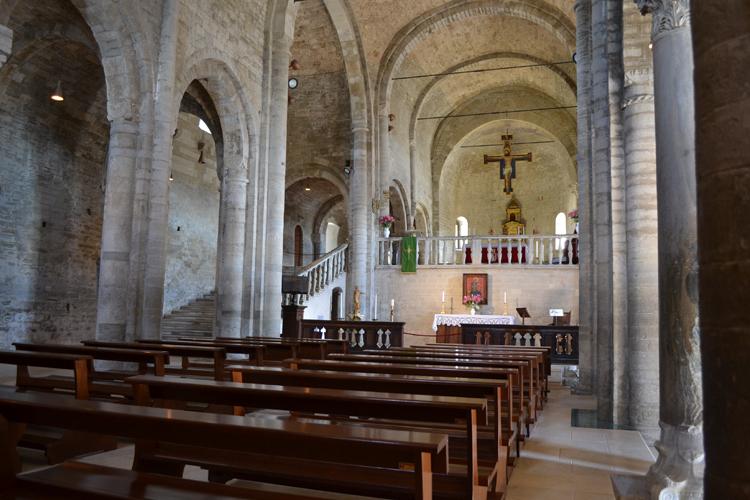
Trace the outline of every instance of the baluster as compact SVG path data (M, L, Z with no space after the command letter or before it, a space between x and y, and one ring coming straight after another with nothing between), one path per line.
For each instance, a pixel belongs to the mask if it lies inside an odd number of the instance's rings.
M542 337L540 333L536 333L533 337L534 341L534 346L537 347L541 347L541 341Z
M344 330L343 328L339 328L338 333L338 340L344 340Z
M391 342L390 340L391 332L388 328L385 332L386 339L385 342L385 348L388 349L391 347Z
M378 329L377 334L377 338L376 347L377 345L378 349L382 349L383 345L383 341L382 338L383 334L383 330L382 329Z
M531 335L528 333L526 333L523 338L524 338L526 347L530 347L531 345Z
M320 331L321 335L321 340L326 340L326 331L327 331L325 327L322 327Z
M516 346L521 346L521 341L522 337L520 333L516 333L514 336Z
M360 348L364 348L365 344L365 340L364 339L365 335L365 331L364 329L360 329L359 332L359 340L358 344Z
M357 343L356 335L356 331L351 329L347 329L347 335L349 336L350 342L352 348L356 347Z
M318 338L319 332L320 334L320 329L317 327L316 326L313 330L313 338Z
M430 261L431 257L431 250L430 245L431 247L432 242L429 238L425 238L424 241L424 255L423 259L424 265L430 265L433 263Z

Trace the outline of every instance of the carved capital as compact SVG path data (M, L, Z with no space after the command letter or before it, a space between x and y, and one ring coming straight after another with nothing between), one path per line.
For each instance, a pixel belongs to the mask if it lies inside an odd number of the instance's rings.
M690 5L689 0L634 0L638 7L642 15L653 14L652 37L655 39L665 33L678 28L689 28L691 23Z

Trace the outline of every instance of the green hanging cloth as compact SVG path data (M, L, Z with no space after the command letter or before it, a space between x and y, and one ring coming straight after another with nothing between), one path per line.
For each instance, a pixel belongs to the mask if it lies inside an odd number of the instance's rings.
M416 273L417 267L417 240L416 236L404 236L401 241L401 269L402 273Z

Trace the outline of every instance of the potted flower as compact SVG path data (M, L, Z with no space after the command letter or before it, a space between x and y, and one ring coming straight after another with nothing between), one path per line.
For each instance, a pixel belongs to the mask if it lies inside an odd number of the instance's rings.
M384 215L379 218L380 225L383 229L383 233L384 237L388 238L390 234L390 229L391 225L395 222L395 217L388 215Z
M575 223L575 231L576 235L578 233L579 225L579 219L578 210L576 209L568 213L568 217L572 219Z
M470 294L463 297L463 304L469 308L469 313L472 315L476 314L476 310L477 311L482 300L482 295L478 292L474 292Z

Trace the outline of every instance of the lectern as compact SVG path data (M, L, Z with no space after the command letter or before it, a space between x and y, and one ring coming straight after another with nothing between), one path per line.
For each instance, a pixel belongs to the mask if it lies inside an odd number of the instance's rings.
M516 308L516 311L518 314L522 319L522 325L525 325L525 319L527 318L531 318L531 317L526 307L523 308Z

